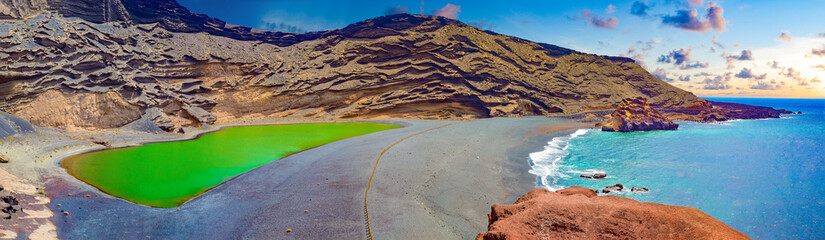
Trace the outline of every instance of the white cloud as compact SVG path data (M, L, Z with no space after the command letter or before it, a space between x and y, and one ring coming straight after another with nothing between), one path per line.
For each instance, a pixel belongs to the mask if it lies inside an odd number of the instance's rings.
M340 28L347 25L349 23L339 22L332 22L324 18L318 17L311 17L299 12L275 11L267 14L262 18L256 28L267 30L294 32L308 32L330 30Z

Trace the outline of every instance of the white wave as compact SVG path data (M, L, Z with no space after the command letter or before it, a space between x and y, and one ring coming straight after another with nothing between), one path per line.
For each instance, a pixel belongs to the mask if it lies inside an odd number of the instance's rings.
M555 183L558 178L566 178L570 177L560 171L559 168L563 158L569 154L567 150L569 146L568 144L570 140L576 137L581 136L589 132L589 129L579 129L568 136L554 137L542 151L536 152L529 154L530 163L532 168L529 172L538 176L538 183L549 190L553 191L563 188Z
M583 171L579 170L575 170L571 169L572 170L567 171L568 173L579 174L589 174L602 173L606 173L606 172L601 170L595 169L586 169Z

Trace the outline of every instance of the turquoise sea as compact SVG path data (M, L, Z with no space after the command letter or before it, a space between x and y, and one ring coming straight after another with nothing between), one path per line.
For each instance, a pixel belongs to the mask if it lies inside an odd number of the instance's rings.
M538 186L555 189L576 185L597 189L619 183L627 187L642 187L651 189L649 193L635 193L625 192L616 194L641 201L693 207L703 211L755 239L822 239L825 234L825 99L707 98L713 101L733 102L802 111L802 115L790 115L786 118L761 120L741 120L712 124L681 122L678 130L625 133L602 132L598 130L580 130L572 135L550 139L546 147L530 154L531 173L538 175ZM579 178L580 173L604 172L609 176L602 180Z

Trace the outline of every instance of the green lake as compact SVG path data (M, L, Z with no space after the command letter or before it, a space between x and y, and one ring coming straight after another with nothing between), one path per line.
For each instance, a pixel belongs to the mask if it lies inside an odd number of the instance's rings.
M349 123L319 123L234 127L211 133L205 134L194 140L146 144L141 146L91 152L68 157L60 163L71 175L102 190L111 195L144 205L166 208L175 207L240 174L291 154L339 140L385 130L398 128L398 126L386 124L358 122Z

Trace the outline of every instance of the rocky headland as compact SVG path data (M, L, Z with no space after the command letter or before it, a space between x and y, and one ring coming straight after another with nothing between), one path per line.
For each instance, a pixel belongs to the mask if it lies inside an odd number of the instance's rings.
M575 186L554 192L542 188L533 190L520 198L512 205L493 205L489 218L488 232L481 233L475 238L479 240L513 239L750 239L745 235L695 208L672 206L653 203L645 203L623 197L610 195L598 196L595 190Z
M702 122L716 122L740 119L754 119L779 118L784 114L788 115L793 114L801 114L801 112L796 113L783 109L775 109L770 107L756 106L734 103L710 101L703 99L697 99L691 106L685 109L657 109L670 119L683 120Z
M617 109L609 115L605 116L607 120L596 124L597 127L601 127L602 131L628 132L635 131L666 130L673 130L677 129L679 125L675 123L648 105L645 98L640 97L624 99Z

